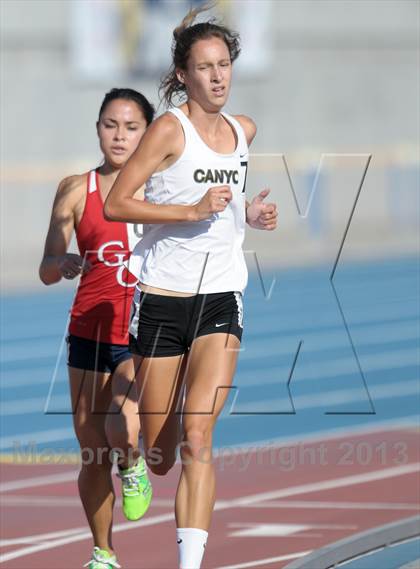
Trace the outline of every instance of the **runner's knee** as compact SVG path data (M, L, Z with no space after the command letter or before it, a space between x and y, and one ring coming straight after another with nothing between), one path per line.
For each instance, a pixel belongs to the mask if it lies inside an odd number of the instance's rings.
M98 425L94 425L86 421L75 421L75 431L80 447L82 463L91 464L99 464L107 462L110 462L110 448L103 428L99 430Z
M209 422L202 422L186 426L184 434L183 441L180 445L180 450L181 458L184 464L188 461L195 460L204 460L207 455L211 454L212 438L212 424Z

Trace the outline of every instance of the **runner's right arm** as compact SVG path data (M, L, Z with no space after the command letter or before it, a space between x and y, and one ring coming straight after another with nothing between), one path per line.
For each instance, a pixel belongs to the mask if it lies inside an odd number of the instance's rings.
M85 185L85 176L71 176L63 180L58 187L53 206L49 228L45 244L44 253L39 269L39 275L42 282L47 285L53 284L60 281L62 277L69 279L75 278L82 271L83 258L79 255L67 252L75 225L75 209L80 203Z
M176 161L183 151L184 139L181 128L177 119L168 113L155 120L148 128L141 140L138 147L121 171L113 185L104 205L104 215L106 219L113 221L123 221L133 223L162 223L193 222L208 219L214 213L223 211L232 199L232 194L228 185L210 188L198 203L189 205L164 205L150 203L133 198L134 194L150 177L154 172L164 169Z

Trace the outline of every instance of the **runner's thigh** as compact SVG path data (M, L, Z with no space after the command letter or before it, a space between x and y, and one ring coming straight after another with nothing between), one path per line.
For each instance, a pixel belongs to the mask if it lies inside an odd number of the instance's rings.
M69 375L74 427L81 447L100 447L107 446L107 441L105 433L105 420L112 398L112 393L110 377L110 373L97 372L76 368L68 367Z
M153 358L134 356L135 363L139 401L140 419L144 444L147 449L158 448L164 456L168 453L174 453L180 437L180 416L177 412L180 394L181 394L185 355L166 357L157 357Z
M183 419L184 429L191 421L198 422L214 422L221 411L228 396L235 372L240 343L237 337L230 334L216 333L196 338L193 342L189 355L186 373L186 396Z

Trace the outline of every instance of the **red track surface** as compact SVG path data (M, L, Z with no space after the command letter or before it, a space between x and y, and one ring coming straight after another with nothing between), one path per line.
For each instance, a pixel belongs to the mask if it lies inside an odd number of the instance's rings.
M414 465L419 461L418 434L410 429L348 436L344 438L302 444L292 443L281 451L252 452L217 461L218 481L218 505L214 515L203 569L227 567L272 569L284 567L301 552L313 550L363 530L414 515L419 502L419 472ZM9 490L2 492L2 540L3 567L25 569L79 569L90 557L91 539L82 538L86 529L86 522L78 500L75 481L70 481ZM140 523L127 522L116 507L114 545L124 569L175 569L177 556L172 508L179 466L164 479L153 477L155 499L146 517ZM2 465L2 483L73 471L76 477L77 468L68 466L28 465ZM65 543L72 537L65 531L79 527L75 543ZM28 547L45 544L46 549L22 555ZM296 452L296 464L287 467L290 452ZM57 536L33 537L52 532L65 532ZM20 552L19 557L8 560L7 553ZM252 534L247 536L231 534L245 530ZM27 538L25 542L4 542L18 538Z

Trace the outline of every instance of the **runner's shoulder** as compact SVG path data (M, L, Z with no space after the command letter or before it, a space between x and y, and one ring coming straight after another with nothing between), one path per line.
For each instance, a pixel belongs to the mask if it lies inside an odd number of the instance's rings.
M152 122L152 124L148 127L148 131L151 131L157 135L163 137L163 138L176 136L178 134L182 132L182 128L180 122L173 113L167 111Z
M184 142L183 131L180 123L173 113L166 112L152 122L143 138L145 144L147 144L151 152L157 153L165 158L170 157L168 156L179 154L182 150Z
M254 121L249 117L245 115L234 115L234 118L239 122L243 129L245 134L249 145L255 136L257 131L257 127Z
M64 178L60 183L57 190L56 201L62 204L74 205L84 197L87 184L88 172L82 174L72 175Z

